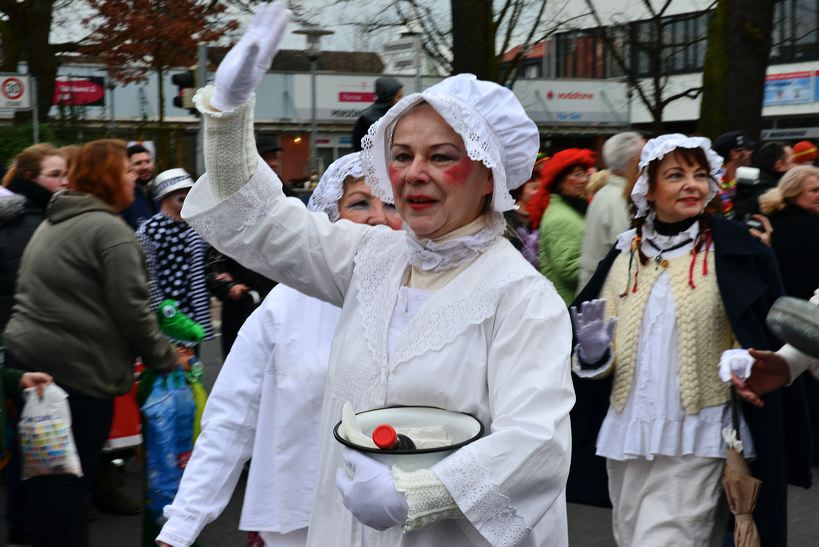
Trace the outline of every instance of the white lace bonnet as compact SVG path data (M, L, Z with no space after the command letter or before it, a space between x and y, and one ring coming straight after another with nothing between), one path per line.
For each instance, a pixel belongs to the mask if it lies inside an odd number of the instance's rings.
M509 191L519 187L530 178L540 144L539 132L512 91L495 83L478 80L473 74L461 74L447 78L422 92L405 96L371 127L362 141L362 160L366 181L376 196L389 203L395 203L387 169L393 132L397 121L419 102L426 101L463 138L469 158L481 162L492 171L494 182L493 209L498 212L510 210L515 203Z
M312 211L318 211L326 213L332 222L336 222L340 216L338 202L344 194L344 182L349 176L358 179L364 176L360 158L361 152L355 152L339 158L330 165L321 177L309 200L307 207Z
M662 135L648 141L641 152L639 165L640 173L631 193L631 197L637 209L636 216L638 218L646 215L649 211L649 204L646 198L649 189L647 168L650 162L656 159L660 159L677 148L702 148L706 155L710 167L709 172L710 176L709 191L707 202L711 201L719 191L718 180L718 175L722 167L723 159L711 147L711 141L703 137L689 137L682 134L677 133Z

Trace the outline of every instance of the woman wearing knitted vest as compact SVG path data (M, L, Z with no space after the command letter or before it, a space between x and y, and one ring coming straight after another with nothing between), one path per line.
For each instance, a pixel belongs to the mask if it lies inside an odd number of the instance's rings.
M599 491L600 474L608 472L608 492L613 508L613 527L617 545L722 545L730 518L720 483L725 454L722 429L732 424L731 390L720 378L718 366L724 352L738 346L768 349L779 347L763 323L769 307L783 291L772 253L746 233L743 226L704 214L705 205L717 194L716 175L722 163L707 139L673 134L650 140L641 153L639 178L631 195L637 209L635 228L621 235L571 309L577 343L572 364L579 401L572 413L574 452L568 500L605 505L607 494ZM763 481L755 517L764 545L786 545L783 392L769 393L764 408L743 405L739 418L745 458L753 458L751 472ZM796 391L790 410L804 412L804 391ZM808 472L807 447L799 471ZM810 480L807 474L795 477L806 487Z
M252 269L342 309L329 358L328 380L321 413L318 477L307 545L388 547L441 545L556 546L568 545L564 488L570 460L569 411L574 401L570 374L571 326L566 307L553 288L503 236L506 225L503 215L514 203L509 191L529 180L539 144L538 130L510 89L461 73L423 91L405 96L372 127L362 143L365 180L376 197L395 204L408 230L403 231L342 221L334 223L283 195L280 179L258 158L253 143L254 90L270 64L288 19L283 3L262 6L239 43L227 54L216 72L214 85L205 87L193 98L204 119L206 175L191 189L182 214L214 247ZM488 433L426 469L408 472L342 447L331 435L346 400L358 411L397 405L432 406L475 415Z

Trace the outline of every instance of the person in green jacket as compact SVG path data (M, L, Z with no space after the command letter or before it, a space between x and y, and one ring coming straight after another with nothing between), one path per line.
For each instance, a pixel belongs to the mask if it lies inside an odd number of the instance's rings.
M529 203L529 211L533 229L539 229L539 261L541 273L551 281L562 298L568 305L573 299L577 288L580 252L584 231L584 217L587 205L585 189L589 179L589 170L596 165L596 154L590 150L573 148L558 152L544 164L541 174L541 182L536 195Z

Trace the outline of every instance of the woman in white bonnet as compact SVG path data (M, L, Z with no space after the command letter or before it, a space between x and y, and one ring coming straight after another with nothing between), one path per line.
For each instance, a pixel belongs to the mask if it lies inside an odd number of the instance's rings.
M808 435L792 434L786 447L790 427L805 428L783 416L786 405L792 418L805 411L804 393L796 387L767 394L764 407L732 406L731 375L754 361L742 348L775 349L779 344L764 322L769 308L783 290L772 252L749 234L743 225L705 214L706 205L716 196L722 159L712 150L708 139L669 133L648 141L640 154L640 173L631 195L637 210L634 229L624 232L575 301L572 312L577 342L573 363L578 400L572 412L573 460L568 486L568 500L601 505L612 499L614 538L620 546L667 545L699 547L722 545L729 528L729 515L721 483L726 447L722 431L739 423L739 435L753 475L762 481L754 517L764 545L786 545L786 479L806 487L810 484Z
M244 36L222 61L212 85L199 92L195 101L205 118L207 172L188 197L183 215L219 250L251 268L343 309L331 350L328 384L322 411L319 474L308 545L567 545L564 487L569 465L570 428L568 414L574 400L568 364L572 333L566 309L552 286L502 237L505 226L502 213L514 205L509 191L529 179L539 144L538 131L510 90L465 74L450 78L420 94L405 96L370 130L362 151L366 180L376 195L396 205L408 232L328 220L326 216L308 213L297 201L283 197L280 180L259 162L252 147L253 90L272 60L288 19L286 8L279 2L261 7ZM429 468L409 473L382 465L356 451L343 451L330 433L348 399L357 411L396 405L423 405L470 413L481 421L488 434Z
M219 374L205 409L202 429L173 503L164 510L167 521L157 539L160 545L187 546L193 543L206 525L216 519L228 503L246 462L251 462L239 529L257 532L266 545L285 547L305 545L316 481L319 445L319 415L324 392L331 341L342 310L279 283L244 324ZM359 152L342 157L329 166L311 196L307 209L326 214L331 222L345 220L372 226L383 225L399 230L403 222L394 207L373 196L364 182Z

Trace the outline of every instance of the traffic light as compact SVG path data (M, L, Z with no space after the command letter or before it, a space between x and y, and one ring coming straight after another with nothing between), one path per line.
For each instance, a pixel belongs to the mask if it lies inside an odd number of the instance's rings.
M184 72L175 74L171 76L171 82L178 87L177 95L173 99L173 105L178 108L186 109L192 114L198 113L193 103L193 98L195 91L195 75L194 70L189 70Z

